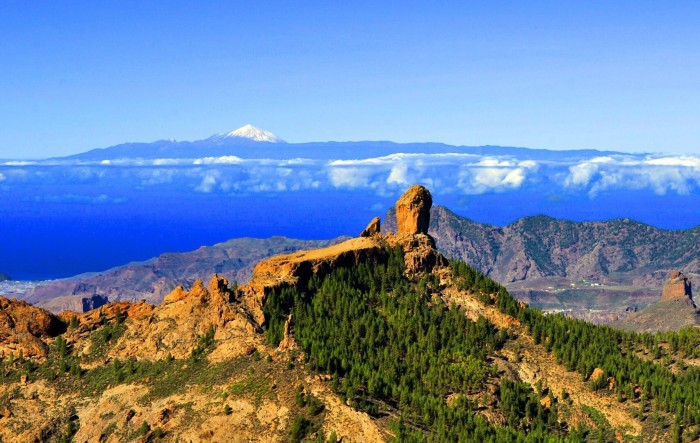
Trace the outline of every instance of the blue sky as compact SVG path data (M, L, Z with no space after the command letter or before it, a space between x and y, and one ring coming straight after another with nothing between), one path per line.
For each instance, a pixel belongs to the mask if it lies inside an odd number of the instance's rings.
M632 151L700 152L700 3L696 2L439 2L215 2L71 2L7 1L0 3L0 158L46 157L69 154L128 141L150 141L161 138L200 139L250 123L272 131L290 142L345 140L439 141L467 145L493 144L561 149L592 148Z

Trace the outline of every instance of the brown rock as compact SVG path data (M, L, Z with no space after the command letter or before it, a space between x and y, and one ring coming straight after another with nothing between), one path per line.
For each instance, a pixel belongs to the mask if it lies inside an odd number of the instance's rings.
M542 398L541 397L540 403L544 408L549 409L551 408L552 404L552 399L550 396L546 396Z
M5 298L0 296L0 359L12 353L17 357L21 351L24 357L42 359L46 357L48 348L42 339L54 337L66 331L66 324L58 317L43 309L35 307L23 301Z
M663 288L662 295L662 300L688 299L692 299L692 286L690 281L681 271L671 271L667 281Z
M280 343L278 347L278 351L285 351L299 348L297 344L292 333L292 329L293 315L290 313L284 325L284 334L283 339Z
M100 327L105 321L109 323L116 321L118 314L123 322L126 318L140 318L149 316L153 313L154 306L146 303L142 301L136 303L126 302L116 302L107 304L83 314L67 313L60 314L65 318L76 315L79 323L79 331L90 331Z
M178 286L164 298L162 303L165 304L173 303L183 299L189 294L181 285Z
M396 215L398 230L398 234L427 234L430 220L430 209L432 205L432 197L429 191L425 187L418 185L413 185L400 197L396 204Z
M595 368L592 373L590 377L590 380L594 382L598 382L604 375L604 370L600 368Z
M381 229L380 228L380 217L374 217L370 222L365 229L361 232L360 237L371 237L380 233Z

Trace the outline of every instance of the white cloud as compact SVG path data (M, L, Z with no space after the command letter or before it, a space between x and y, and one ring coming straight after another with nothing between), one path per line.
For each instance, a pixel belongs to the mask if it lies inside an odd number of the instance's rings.
M583 162L576 165L569 167L569 174L564 181L564 186L569 187L584 187L588 186L591 180L598 171L599 169L599 165L592 162Z
M592 197L603 191L620 189L635 190L648 189L659 195L663 195L669 192L674 192L685 195L691 193L694 188L700 186L700 158L689 156L671 156L640 158L632 156L623 156L618 158L604 157L583 161L569 167L569 173L565 177L562 183L566 187L588 188L588 193Z
M217 184L218 176L219 176L218 171L211 171L204 175L199 185L194 188L197 192L207 193L211 193L215 188Z
M480 194L488 192L502 192L519 189L524 184L528 177L540 167L536 161L529 160L518 162L509 159L503 160L492 158L486 158L474 164L468 165L464 165L460 171L457 184L458 188L467 194Z
M371 171L367 168L353 167L333 167L329 169L329 173L331 184L335 187L347 187L351 188L364 187L369 187Z
M700 158L696 157L684 156L677 157L664 157L646 160L645 163L650 165L671 166L679 166L695 168L700 168Z
M243 162L242 158L235 156L223 156L221 157L207 157L199 159L194 160L193 163L195 165L222 164L239 164Z
M8 162L4 162L3 165L8 166L23 166L32 165L36 164L36 162L28 161L6 161Z
M387 184L408 185L413 181L408 176L408 165L405 163L398 163L391 168L391 172L387 178Z
M236 156L206 157L198 159L121 159L102 162L40 162L30 165L0 165L0 180L6 186L29 184L121 185L130 182L134 186L180 186L197 192L212 193L296 192L306 190L365 189L379 196L394 195L414 182L424 184L437 194L459 193L468 195L525 190L540 192L545 189L561 193L588 193L591 198L604 191L625 189L646 190L659 194L669 193L688 194L700 190L700 156L644 155L625 154L566 160L541 160L523 159L513 155L482 155L459 153L425 154L398 153L374 158L337 160L289 159L243 159Z
M181 163L181 160L175 159L156 159L154 160L153 161L153 165L156 166L168 166L177 165Z

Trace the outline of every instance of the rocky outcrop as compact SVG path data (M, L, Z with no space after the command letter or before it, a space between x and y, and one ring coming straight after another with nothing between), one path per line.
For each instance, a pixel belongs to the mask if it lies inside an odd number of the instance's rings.
M631 312L624 318L611 324L614 326L629 330L641 332L676 331L689 326L700 326L700 311L695 304L692 295L692 285L690 279L680 271L672 271L663 289L661 298L655 303L638 312Z
M398 234L427 234L430 221L430 209L432 205L432 197L429 191L425 187L418 185L413 185L400 197L395 206L396 210L396 217L398 229Z
M197 278L206 281L214 271L227 276L229 280L244 283L249 281L254 267L260 260L279 254L286 254L302 249L325 247L340 241L295 240L283 237L273 237L266 239L241 238L183 253L168 253L144 262L130 264L99 273L54 281L41 285L24 295L23 299L34 305L42 307L56 313L68 310L85 312L107 302L144 300L152 304L158 304L178 286L191 287Z
M370 222L366 228L361 232L360 237L371 237L380 234L381 229L380 226L380 217L374 217Z
M321 277L338 268L354 266L362 262L374 264L380 264L385 262L388 255L385 249L383 239L375 236L355 238L330 247L277 256L262 261L256 266L250 283L242 287L243 296L242 301L253 316L258 325L262 325L264 321L264 315L262 309L266 296L273 291L287 286L298 285L303 287L315 273Z
M668 301L677 299L684 300L688 299L693 300L692 293L692 287L691 282L681 271L671 271L669 275L668 279L662 290L662 300Z
M399 198L396 209L401 213L402 227L397 234L382 235L379 231L379 220L375 217L363 234L368 230L374 233L370 236L362 236L329 247L277 256L260 262L255 268L251 282L242 288L242 300L258 325L262 326L265 320L262 308L267 295L286 286L296 285L304 287L313 274L322 277L336 269L354 266L360 263L368 263L374 265L386 263L388 256L387 248L402 247L407 274L419 274L446 267L448 263L447 259L435 249L435 240L426 234L430 219L430 208L432 201L429 191L422 186L414 185Z
M9 299L0 296L0 359L13 355L17 358L21 353L23 357L43 360L47 355L47 344L42 340L54 337L66 331L66 324L59 318L46 310L35 307L25 302L14 299Z
M458 215L443 207L436 206L431 209L429 234L435 239L439 250L446 256L464 261L502 284L553 277L577 281L586 280L592 282L607 283L613 274L615 281L639 289L660 290L666 279L666 273L658 270L679 269L687 275L700 273L700 227L687 230L668 231L627 219L598 222L575 222L543 216L524 217L504 227L481 224ZM383 232L397 232L398 228L396 209L392 208L387 213L382 225Z
M255 333L257 329L246 309L240 303L238 289L230 289L226 278L214 274L206 287L199 278L188 291L182 287L178 287L166 296L162 304L158 306L148 305L142 302L123 308L128 315L126 332L114 346L111 355L123 359L132 357L153 359L164 358L170 355L176 358L183 358L189 356L205 334L213 332L213 339L223 342L212 355L214 361L249 353L261 344L261 338ZM130 315L135 307L139 307L139 314Z

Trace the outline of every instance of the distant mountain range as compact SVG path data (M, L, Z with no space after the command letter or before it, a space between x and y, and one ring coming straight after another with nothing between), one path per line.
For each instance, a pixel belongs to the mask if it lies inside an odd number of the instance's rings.
M689 274L700 274L700 226L686 230L665 230L627 219L593 222L572 222L542 215L522 218L504 227L481 224L455 214L446 208L438 206L431 209L430 234L436 239L439 249L448 256L464 260L497 281L507 284L549 277L558 277L602 283L615 282L636 286L661 286L669 270L680 270ZM395 230L395 214L391 209L386 216L385 229Z
M448 256L461 259L508 287L517 296L539 307L564 310L571 309L573 314L595 320L615 320L631 305L642 308L656 299L669 270L681 270L689 275L700 274L700 227L689 230L668 231L629 220L614 220L603 222L574 222L541 216L523 218L505 227L480 224L457 215L445 207L432 207L429 233L436 239L439 250ZM143 263L134 263L104 272L57 281L37 288L24 296L27 301L55 311L70 309L80 311L90 309L107 301L144 299L151 303L157 303L177 285L190 286L194 280L215 272L242 283L248 281L255 263L264 258L277 254L327 245L333 241L309 241L275 237L266 240L246 238L233 240L187 253L169 253ZM395 231L395 215L392 209L385 217L383 231ZM586 312L592 309L600 311L597 317L587 317Z
M490 146L455 146L439 143L396 143L388 141L370 141L287 143L273 133L250 125L246 125L228 133L218 134L202 140L192 141L160 140L148 143L139 142L119 144L111 147L96 149L63 158L76 160L99 161L129 158L152 159L192 158L227 156L237 156L243 158L287 159L301 157L308 159L328 159L341 160L385 156L397 153L414 154L462 153L478 155L512 155L524 160L565 160L596 156L621 154L613 151L600 151L591 149L560 151L514 147Z
M230 281L247 282L252 274L253 268L258 261L274 255L288 253L303 249L317 248L331 245L334 241L295 240L282 237L274 237L267 239L241 238L210 246L202 247L194 251L185 253L166 253L148 261L128 264L103 272L80 275L72 278L59 280L35 288L23 297L26 301L56 312L67 310L81 312L96 308L110 301L132 301L145 300L151 303L160 303L164 297L179 285L190 288L196 279L208 279L212 273L218 273L227 277Z

